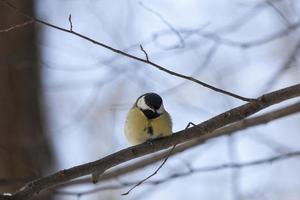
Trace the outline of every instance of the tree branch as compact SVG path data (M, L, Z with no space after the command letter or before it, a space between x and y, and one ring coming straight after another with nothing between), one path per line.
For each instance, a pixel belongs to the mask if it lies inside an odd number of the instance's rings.
M146 184L155 185L161 184L181 177L189 176L196 173L204 173L208 172L224 170L229 169L239 169L254 166L266 164L271 164L275 162L281 161L292 158L298 156L300 156L300 151L292 151L294 152L285 153L277 155L262 159L255 160L247 162L238 163L234 162L226 163L222 164L203 167L194 168L190 168L187 172L174 173L162 179L150 181L146 182ZM68 191L54 191L54 193L59 195L80 196L90 194L103 191L106 190L115 190L138 184L135 182L127 181L125 182L120 183L122 184L114 185L109 185L103 186L89 190L81 191L82 192Z
M171 75L179 77L193 82L215 91L235 98L244 101L248 102L255 101L255 99L251 98L247 98L221 89L213 86L204 82L198 80L192 77L175 72L168 69L160 65L146 59L141 58L112 47L101 42L95 40L91 38L72 30L72 28L68 29L55 25L39 19L35 17L28 15L20 10L15 6L6 0L2 0L3 4L4 3L11 8L16 12L24 17L34 21L37 23L62 31L73 35L83 39L90 42L107 49L121 55L135 60L152 66L162 71Z
M165 149L176 144L179 144L194 139L198 138L204 141L221 135L223 134L216 134L215 130L232 123L243 119L263 109L286 100L300 96L300 84L297 84L262 96L255 101L243 105L230 110L203 122L196 126L185 130L180 131L168 137L156 140L154 140L152 144L145 143L127 148L114 153L96 161L73 167L69 169L63 170L48 176L38 179L27 184L13 195L13 199L29 199L41 191L61 184L75 178L90 174L97 171L105 171L120 164L139 157Z
M5 29L0 30L0 33L8 32L13 30L21 28L30 24L34 23L34 20L30 20L28 21L27 21L23 23L15 25Z
M146 60L149 61L149 57L147 52L146 52L141 44L140 43L140 48L141 50L145 55Z
M68 17L70 27L69 31L70 29L70 32L73 32L73 28L72 17L70 13L69 15L69 19Z
M159 167L151 174L147 177L137 183L131 188L126 192L121 195L127 195L134 189L145 182L146 181L158 173L158 172L163 166L165 164L172 153L174 149L176 146L176 144L175 144L168 153L166 157Z
M259 116L243 120L219 129L213 132L214 135L220 135L229 134L255 126L265 124L271 121L285 117L296 113L300 111L300 102L288 106L274 111L272 111L267 113ZM130 173L143 168L149 165L161 160L165 158L170 151L166 151L164 152L144 159L139 161L120 168L115 169L111 171L105 173L99 177L98 182L108 180ZM202 138L199 138L183 144L177 146L173 151L171 155L175 155L193 147L200 145L204 142ZM76 184L90 183L90 178L85 178L81 179L75 180L62 186L68 186Z
M299 54L300 50L300 40L298 40L295 47L287 58L287 59L277 72L271 76L271 77L266 83L262 91L264 93L266 92L273 87L280 78L281 77L284 75L287 70L291 68L293 63L296 59L298 54Z
M246 119L216 130L213 134L218 135L231 134L235 132L249 128L255 126L265 124L271 121L285 117L296 113L300 111L300 102L291 105L280 109L263 114L259 116ZM113 170L107 172L100 176L98 182L112 179L135 171L143 168L147 166L163 159L169 154L169 149L159 154L146 158L123 167L117 168ZM194 147L203 143L203 141L200 137L200 139L196 139L177 146L173 151L171 155L175 155L193 147ZM0 185L11 185L17 183L24 183L29 181L34 178L21 178L19 179L0 179ZM83 179L78 179L67 183L60 186L67 186L81 184L90 183L90 178L81 178Z
M147 6L141 1L139 1L139 5L144 8L144 9L157 16L164 24L168 26L171 31L176 35L179 40L180 44L173 47L178 48L184 48L185 44L185 42L179 31L175 28L165 19L164 18L161 14Z

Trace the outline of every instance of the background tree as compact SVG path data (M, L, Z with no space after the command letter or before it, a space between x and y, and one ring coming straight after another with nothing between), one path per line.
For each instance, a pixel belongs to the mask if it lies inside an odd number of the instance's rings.
M201 1L197 0L179 1L168 0L160 1L140 1L136 0L122 1L84 1L36 0L37 20L24 11L2 0L13 14L23 16L25 20L33 21L42 30L43 38L37 42L43 56L40 61L48 126L58 165L49 175L31 182L12 197L25 199L42 194L41 190L57 194L57 199L117 199L161 166L157 161L168 159L156 175L134 189L124 198L135 199L168 199L199 198L232 200L249 199L294 199L299 197L300 180L295 178L299 172L299 115L291 115L300 111L300 104L294 100L286 100L300 95L298 54L299 50L300 4L295 0ZM127 149L128 145L123 134L123 125L128 110L139 95L151 91L157 92L163 97L166 109L170 112L174 123L174 135L164 140L155 141L152 146L145 144ZM98 169L107 169L96 185L92 184L90 174ZM184 143L177 146L168 158L169 150L153 155L146 154L163 149L179 141ZM189 121L199 125L184 132L176 132L184 129ZM262 112L248 119L243 118L263 108ZM271 91L278 91L261 98L256 98ZM210 89L203 87L203 82L209 84ZM144 155L140 160L129 160ZM285 100L280 104L264 107ZM185 141L194 138L190 143Z
M0 162L0 192L11 192L16 190L22 185L24 180L31 180L36 177L40 176L49 169L52 164L52 156L44 127L43 102L43 98L41 94L41 83L39 63L38 64L40 54L36 43L38 35L38 31L33 23L20 29L9 31L12 26L22 24L28 21L21 16L16 15L3 4L0 7L0 45ZM34 16L34 1L27 1L19 0L14 2L16 6ZM7 185L8 179L11 184Z

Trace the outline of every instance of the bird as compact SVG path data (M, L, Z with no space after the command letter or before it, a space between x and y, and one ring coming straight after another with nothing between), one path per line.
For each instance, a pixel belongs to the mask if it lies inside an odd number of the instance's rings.
M162 98L158 94L151 92L139 96L136 101L132 107L129 111L126 118L124 130L127 140L133 145L141 144L142 143L151 141L158 138L166 137L172 134L172 121L169 113L165 110Z

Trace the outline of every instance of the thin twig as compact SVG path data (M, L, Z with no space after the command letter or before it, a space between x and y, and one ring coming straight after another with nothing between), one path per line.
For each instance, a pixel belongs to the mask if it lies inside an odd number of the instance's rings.
M134 189L152 177L158 173L158 172L163 166L167 161L168 159L172 154L177 144L174 144L174 145L170 151L169 151L164 160L154 173L153 173L147 177L136 184L126 192L121 195L127 195ZM184 130L188 129L191 126L196 126L193 122L189 122L185 128Z
M210 40L226 46L235 47L240 48L247 49L255 47L266 44L273 41L283 37L286 37L297 31L300 27L300 22L299 20L289 25L284 29L270 34L266 36L264 36L260 38L248 41L240 41L234 40L224 37L223 37L217 32L208 31L204 31L202 28L192 29L181 29L177 30L183 35L188 36L194 35L192 34L198 35L202 38L208 39ZM174 34L170 31L168 30L164 30L155 34L155 37L158 38L162 36L165 36L169 34Z
M293 63L296 59L298 54L299 54L300 50L300 40L298 40L295 47L294 48L283 64L278 71L275 72L271 77L265 84L261 92L265 93L266 92L272 88L276 83L285 73L285 72L291 68Z
M149 58L148 54L144 49L142 45L140 43L140 48L141 50L145 55L147 61L149 62Z
M70 26L70 31L73 32L73 27L72 18L71 14L69 14L69 18L68 18Z
M16 29L21 28L30 24L34 23L36 21L32 20L28 20L30 21L27 21L23 23L15 25L5 29L0 30L0 33L8 32Z
M158 173L158 172L163 166L165 164L172 153L173 151L176 146L176 143L169 152L165 159L164 160L161 164L156 170L155 172L154 172L150 175L144 179L137 183L131 188L126 192L121 195L127 195L134 189L145 182L146 181Z
M277 12L278 17L279 15L280 17L287 26L291 24L290 23L286 16L285 15L274 3L275 2L270 1L266 1L266 4L270 6L270 9L271 7L276 14Z
M174 47L179 48L184 48L185 44L185 42L179 31L175 28L165 19L164 18L162 15L153 9L152 9L144 4L143 2L139 1L140 6L144 8L146 10L157 16L163 23L167 25L174 34L179 38L180 44L181 45L177 45Z
M244 97L228 91L218 88L189 76L178 73L170 70L160 65L146 59L141 58L125 52L121 50L112 47L101 42L95 40L91 38L77 32L64 28L58 26L39 19L35 17L29 15L25 13L20 10L15 6L6 0L2 0L2 1L16 12L25 17L29 19L33 20L37 23L53 28L59 30L63 32L69 33L85 40L100 46L116 53L127 57L147 64L152 66L162 71L171 75L179 77L196 83L210 89L215 91L235 98L243 101L250 102L255 101L255 99L251 98Z

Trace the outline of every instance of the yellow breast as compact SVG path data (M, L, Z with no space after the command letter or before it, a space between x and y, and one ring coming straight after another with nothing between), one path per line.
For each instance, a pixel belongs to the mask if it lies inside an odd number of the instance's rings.
M172 134L172 122L170 116L167 111L165 112L160 116L154 119L150 120L147 119L143 113L138 108L134 107L128 113L125 125L125 135L127 139L130 143L134 145L139 144L151 139L168 136Z

